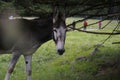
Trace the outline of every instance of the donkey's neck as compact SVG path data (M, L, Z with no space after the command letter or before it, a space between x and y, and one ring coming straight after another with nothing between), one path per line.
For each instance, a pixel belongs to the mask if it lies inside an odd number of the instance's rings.
M49 18L45 19L37 19L30 21L29 20L29 24L28 28L30 28L26 30L29 30L30 34L31 32L33 36L36 40L37 38L37 41L41 43L42 42L43 43L52 39L52 31L53 29L52 24L53 26L52 22L52 18Z

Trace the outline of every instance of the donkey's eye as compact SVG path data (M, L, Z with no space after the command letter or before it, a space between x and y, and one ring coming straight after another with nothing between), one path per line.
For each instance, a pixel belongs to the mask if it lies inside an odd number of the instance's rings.
M57 30L55 29L52 30L55 32L57 32Z
M69 29L65 29L65 32L69 31L67 30Z

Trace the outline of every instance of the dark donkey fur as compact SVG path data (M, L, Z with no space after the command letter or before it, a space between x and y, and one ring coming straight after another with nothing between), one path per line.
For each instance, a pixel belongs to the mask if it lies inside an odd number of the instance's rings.
M53 20L54 16L52 17L50 17L46 19L40 19L28 20L22 19L14 20L10 20L4 21L8 23L5 23L9 25L6 26L11 26L15 29L15 32L13 31L8 30L8 32L6 35L5 32L7 32L7 30L6 29L10 29L9 27L5 28L5 25L4 26L4 27L2 27L3 25L0 26L0 54L4 54L6 53L3 53L7 51L12 52L12 58L9 65L7 73L4 80L9 80L10 78L11 73L12 73L17 62L20 56L23 55L25 59L26 66L27 80L32 80L31 77L31 67L32 55L40 46L41 45L47 41L48 41L53 38L53 31L54 33L53 28L56 28L61 34L61 31L59 29L63 30L66 29L65 20L63 20L62 15L61 16L58 12L56 18L53 23ZM21 24L14 27L13 26L15 25L10 25L11 23L19 24ZM61 49L63 51L57 50L63 53L65 51ZM58 28L62 26L64 28ZM60 39L63 35L63 33L61 37L60 35ZM55 32L56 34L58 33L56 32ZM59 40L59 35L58 38ZM64 39L63 41L65 41Z
M19 40L25 43L21 44L22 46L23 44L23 47L28 45L23 41L26 41L27 43L32 39L34 39L37 43L37 45L40 45L45 42L51 39L52 39L52 34L53 30L52 25L53 27L52 20L52 16L51 18L45 19L36 19L32 20L20 19L7 20L8 24L8 28L10 23L11 24L15 22L20 22L21 24L22 25L17 24L19 25L19 30L20 28L19 32L14 32L19 36L14 36L12 39L13 41L10 40L11 38L7 41L10 41L10 45L8 47L8 45L6 46L3 40L5 39L3 39L5 35L4 36L4 31L2 27L7 27L5 26L0 26L1 30L0 28L1 31L0 32L0 51L6 51L6 50L8 51L12 49L13 52L15 49L16 48L20 46L15 43L19 43L19 41L17 40L21 39ZM32 45L31 41L30 44ZM26 48L21 48L24 49ZM19 47L18 49L20 49ZM8 33L9 35L9 32ZM14 45L14 48L13 47Z

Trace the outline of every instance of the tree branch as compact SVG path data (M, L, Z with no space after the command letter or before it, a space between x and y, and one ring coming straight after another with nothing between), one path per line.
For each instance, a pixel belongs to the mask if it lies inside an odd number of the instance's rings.
M79 30L81 29L74 28L74 31L75 30L81 32L89 33L94 34L107 35L119 35L120 33L120 32L108 33L110 32L97 32L89 31ZM72 29L73 29L72 27L68 27ZM70 31L69 29L68 31Z

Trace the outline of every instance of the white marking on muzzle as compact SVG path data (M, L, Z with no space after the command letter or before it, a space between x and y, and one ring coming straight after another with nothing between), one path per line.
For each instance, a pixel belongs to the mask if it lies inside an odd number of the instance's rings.
M64 42L62 41L58 41L56 46L57 48L57 50L63 50L64 48Z

